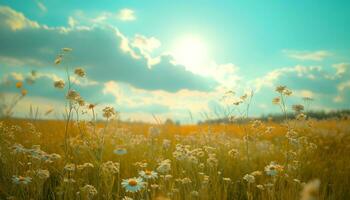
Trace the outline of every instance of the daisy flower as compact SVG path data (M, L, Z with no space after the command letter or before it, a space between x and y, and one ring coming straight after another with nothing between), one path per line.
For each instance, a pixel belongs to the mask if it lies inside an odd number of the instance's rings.
M154 171L148 170L144 170L146 171L140 171L139 174L140 176L146 179L156 179L158 177L158 173Z
M123 155L127 154L127 150L124 148L118 148L114 150L113 153L119 155Z
M247 174L242 178L245 180L249 183L254 183L255 181L255 177L253 175Z
M32 180L32 178L30 177L17 176L13 176L12 178L12 182L19 185L21 184L25 185L29 184Z
M145 183L141 177L136 178L135 176L134 178L124 179L121 184L122 184L123 188L128 192L133 192L131 193L137 192L141 190L145 187Z
M265 171L267 175L271 176L275 176L281 171L283 171L283 166L279 165L274 162L271 162L269 165L265 166Z

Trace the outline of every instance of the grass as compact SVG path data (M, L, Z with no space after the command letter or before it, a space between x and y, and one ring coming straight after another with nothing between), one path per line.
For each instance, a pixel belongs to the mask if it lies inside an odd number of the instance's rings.
M20 94L8 105L2 104L0 110L3 116L0 121L0 199L156 199L160 200L231 199L247 200L258 199L279 200L350 199L350 163L349 159L350 145L350 117L338 116L327 119L317 119L304 115L304 105L292 105L295 113L292 118L286 101L293 92L284 86L279 86L275 89L278 95L272 102L281 108L283 119L260 121L249 117L249 109L253 96L253 92L238 97L228 97L231 101L228 117L230 123L204 123L196 125L179 125L171 123L148 124L142 123L128 123L118 120L118 114L112 107L105 107L102 111L102 118L97 115L98 105L86 104L84 99L74 89L74 80L85 77L84 69L78 68L73 72L78 76L72 79L67 65L67 81L58 80L53 85L66 94L65 120L11 119L14 108L29 92L23 89L23 83L16 84ZM58 65L62 64L66 55L72 50L65 47L55 61ZM235 118L230 114L234 111L240 115ZM31 108L31 116L38 116ZM83 118L80 113L86 113Z
M281 124L273 123L263 124L253 129L252 124L236 125L195 125L181 126L172 124L157 126L157 133L149 133L150 124L133 124L111 121L106 129L99 123L95 136L91 132L92 126L82 122L69 124L71 136L70 141L71 152L68 159L64 157L64 133L65 121L37 121L33 123L23 120L8 119L1 122L1 141L0 189L1 198L13 197L20 199L121 199L127 196L136 199L154 199L158 198L181 199L299 199L304 184L313 179L319 179L321 183L317 193L318 199L346 199L350 196L348 188L350 175L348 153L350 148L349 127L349 120L301 121L291 121L298 133L298 142L293 146L284 138L288 128ZM157 178L151 179L143 178L142 189L136 192L127 192L121 185L122 180L139 176L139 172L147 170L157 172ZM48 162L44 156L39 156L31 150L33 145L39 145L43 155L58 153L62 159ZM265 170L272 160L282 167L274 176L269 176ZM247 129L251 135L249 141L250 157L248 161L246 152L243 129ZM119 163L117 172L110 173L103 168L108 161ZM33 178L29 183L15 183L12 179L13 175ZM170 159L170 171L162 173L159 167L162 160ZM98 191L94 196L82 193L85 185L92 185ZM41 179L36 173L39 169L48 170L50 175ZM101 161L99 156L101 151L100 141L104 133L104 149ZM248 182L242 177L254 173L254 182ZM127 154L121 155L113 153L117 149L125 149ZM80 169L84 163L91 163L93 168ZM14 143L23 145L22 151L14 148ZM74 169L69 171L64 168L71 163ZM270 133L266 133L266 127L275 127ZM164 144L166 140L170 141L169 145ZM229 153L233 148L236 154Z

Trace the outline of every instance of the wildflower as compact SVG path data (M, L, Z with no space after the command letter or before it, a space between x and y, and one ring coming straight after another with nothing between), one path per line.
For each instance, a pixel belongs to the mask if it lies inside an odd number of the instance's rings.
M151 188L154 189L160 188L159 187L159 185L157 184L151 184Z
M72 48L69 48L65 47L67 48L62 48L63 53L64 52L68 52L72 51Z
M273 132L271 131L275 128L271 126L267 126L269 127L266 127L265 134L269 134Z
M186 177L182 179L181 178L181 183L185 185L185 184L189 184L193 182L192 181L190 178Z
M140 171L139 174L140 176L146 179L156 179L158 177L158 173L154 171L148 170L143 170L145 171Z
M120 168L120 164L116 162L108 161L104 163L101 166L101 168L102 174L107 175L115 174L119 173Z
M158 128L154 127L150 127L148 131L150 137L154 138L159 136L160 134L160 130Z
M244 175L243 179L249 183L254 183L255 181L255 177L253 175L247 174L245 175Z
M61 63L63 58L63 56L62 55L58 55L55 60L54 63L57 65Z
M76 68L74 72L74 73L80 77L85 77L86 74L83 68Z
M163 147L164 149L168 149L170 147L171 143L171 141L167 139L164 139L163 142Z
M165 180L169 180L173 178L173 176L169 174L165 175L164 178Z
M71 184L76 183L75 179L71 178L64 178L63 181L64 183Z
M54 153L49 155L50 159L50 160L55 161L61 159L61 156L58 154Z
M256 187L260 190L264 190L264 188L265 190L264 185L258 184Z
M27 149L22 146L24 145L18 144L14 144L12 147L12 149L14 153L23 153L27 152Z
M318 198L319 189L320 185L320 180L318 179L316 179L309 182L304 186L302 191L301 194L301 200L317 200Z
M81 192L87 197L89 198L87 199L91 199L98 193L95 187L91 185L87 185L89 184L85 185L85 186L80 188Z
M275 97L274 99L273 97L272 103L275 104L279 104L281 100L280 97Z
M279 172L283 170L283 166L279 165L274 162L271 162L269 165L265 166L265 171L267 175L272 176L276 176Z
M115 112L113 108L111 107L105 107L103 110L103 117L107 118L107 119L115 115Z
M21 91L21 95L24 96L26 96L28 92L27 90L23 89Z
M94 168L94 165L91 163L85 163L81 165L78 165L77 168L79 170L83 170L89 168Z
M238 101L234 101L233 104L233 105L238 106L240 104L244 102L241 100L236 100Z
M300 104L295 104L297 105L293 105L292 108L295 112L299 113L304 110L304 106Z
M166 159L168 160L163 160L159 165L157 169L157 171L164 174L170 171L171 169L171 167L170 160Z
M65 84L63 80L59 80L54 82L54 87L59 89L63 89L65 86Z
M25 185L29 184L32 180L32 178L30 177L17 176L13 176L12 178L12 182L18 185L22 184Z
M307 116L303 113L301 113L297 115L296 118L298 121L302 121L306 120Z
M79 99L80 97L79 93L74 90L69 90L66 97L68 100L75 101Z
M287 88L284 92L285 95L287 96L291 96L292 95L292 91L288 89Z
M255 171L251 173L251 175L256 176L261 176L262 174L262 172L260 171Z
M72 172L73 171L75 171L75 164L71 163L67 164L66 164L64 168L64 170Z
M257 129L263 125L261 121L259 120L254 120L252 124L252 128Z
M121 199L123 200L133 200L133 198L126 196Z
M23 86L23 82L20 81L16 83L16 88L22 88Z
M127 154L127 150L124 148L118 148L114 150L113 153L119 155L123 155Z
M275 90L277 90L275 91L282 94L287 88L286 86L277 86Z
M231 183L233 181L229 178L225 178L224 176L223 181L226 183Z
M124 179L121 184L122 184L122 185L128 193L129 192L133 192L131 193L137 192L143 189L145 185L145 182L143 182L142 178L138 177L138 178L133 177L135 178Z
M232 158L236 158L237 157L239 153L237 149L231 149L228 153L228 155Z
M299 184L301 184L301 181L298 179L293 179L293 181Z
M214 157L212 156L208 158L207 161L208 166L214 168L215 166L216 168L218 164L218 160Z
M50 172L47 170L38 169L36 172L36 176L40 179L45 180L49 178L50 176Z
M245 94L239 98L244 101L245 100L246 100L248 96L249 95Z
M85 104L85 102L83 98L81 97L80 97L76 100L79 105L80 106L84 106Z
M96 105L97 104L89 104L88 107L88 109L94 109Z

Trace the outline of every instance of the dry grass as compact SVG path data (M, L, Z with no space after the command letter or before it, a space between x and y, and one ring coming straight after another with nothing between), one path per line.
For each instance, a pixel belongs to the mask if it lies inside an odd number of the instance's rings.
M137 199L155 199L159 197L173 199L299 199L304 184L313 179L319 179L321 183L316 195L320 199L346 199L350 196L348 188L350 175L349 162L350 139L349 135L350 125L349 120L319 121L312 120L298 121L290 121L299 138L296 146L289 143L285 136L288 129L284 124L266 123L253 128L252 124L236 125L189 125L179 126L170 124L158 126L150 130L151 125L122 123L111 121L105 130L103 124L98 124L96 133L92 136L92 125L84 122L70 123L70 144L71 150L68 158L64 156L64 121L39 121L13 120L2 120L1 131L1 171L0 189L1 198L34 199L120 199L127 196ZM156 179L142 180L146 183L139 192L126 192L121 183L123 179L139 176L139 172L147 169L155 171L158 175ZM48 154L56 153L62 156L60 160L49 162L30 151L15 152L13 144L21 144L28 149L35 145L40 145L40 149ZM116 174L103 175L101 171L107 160L121 164ZM273 160L282 167L275 176L270 176L263 170ZM94 167L90 169L68 171L63 168L69 163L76 167L85 163L91 163ZM170 159L171 170L165 173L159 171L160 161ZM16 183L11 179L13 175L33 178L28 184ZM97 194L89 196L83 193L85 185L91 185L97 189ZM50 176L41 179L34 173L39 169L49 170ZM249 134L249 157L248 159L243 137L246 130ZM249 183L242 177L255 171L261 171L253 174L256 181ZM101 133L104 135L103 157L99 158ZM119 147L127 150L126 155L118 155L112 152ZM266 127L274 127L271 133L266 133ZM170 140L170 146L163 145L164 140ZM228 153L233 149L237 151L236 155ZM66 182L74 179L73 183Z

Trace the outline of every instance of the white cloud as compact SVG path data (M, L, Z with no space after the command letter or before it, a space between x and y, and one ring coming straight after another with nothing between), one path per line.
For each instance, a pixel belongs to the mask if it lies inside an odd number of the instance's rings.
M5 6L0 6L0 25L5 24L12 30L14 31L23 29L28 27L35 28L39 28L39 24L36 22L29 20L21 13L17 12L9 7Z
M148 116L148 120L152 120L152 118L150 110L146 111L143 109L136 109L142 107L156 105L159 107L164 107L170 109L161 114L162 118L173 117L180 119L188 118L188 112L199 114L204 112L209 113L213 111L208 106L210 101L214 101L220 104L219 100L220 100L225 91L220 90L218 89L212 92L207 92L193 91L185 89L178 91L174 93L161 90L150 91L137 88L130 85L113 81L105 83L103 93L114 95L116 106L123 110L124 109L123 115L131 117L138 120L137 113L143 116ZM201 116L196 115L195 120L201 119ZM124 110L132 110L129 112Z
M69 27L74 28L77 24L78 23L76 19L70 16L69 18L68 16L68 23Z
M297 96L303 98L316 98L318 95L319 97L319 95L310 90L294 90L293 93L294 96Z
M47 8L43 3L38 0L36 0L36 3L39 9L43 12L47 12Z
M305 77L312 80L316 79L317 76L318 78L318 74L322 72L322 67L320 66L307 66L297 65L293 67L287 67L276 69L272 71L267 73L265 76L261 77L258 78L253 81L257 91L258 91L263 87L270 87L274 86L275 82L279 80L281 77L290 74L294 74L298 76L296 77Z
M153 51L161 46L161 42L157 39L154 37L148 37L138 34L136 34L134 38L132 40L130 44L132 47L137 48L139 49L141 54L146 58L148 63L148 67L150 68L154 65L159 63L160 62L160 58L159 56L155 57L152 56Z
M134 10L126 8L124 9L123 9L119 11L117 16L118 18L119 19L123 21L132 21L136 19L135 13Z
M350 80L343 82L338 85L337 87L339 91L343 91L347 88L350 88Z
M333 99L333 102L338 103L342 103L344 101L344 97L339 95L337 97L336 95Z
M333 54L331 52L323 50L313 51L305 51L287 50L283 50L283 54L284 53L289 57L295 59L304 61L308 60L313 61L321 61L328 57L329 57Z
M350 64L348 63L340 63L336 64L333 64L332 67L336 69L336 75L338 76L342 76L347 72L349 67L350 67Z
M342 82L337 85L338 95L333 98L333 101L336 103L340 103L344 102L344 101L346 90L349 90L350 88L350 80L349 80Z

